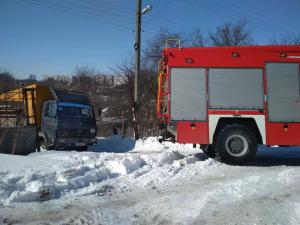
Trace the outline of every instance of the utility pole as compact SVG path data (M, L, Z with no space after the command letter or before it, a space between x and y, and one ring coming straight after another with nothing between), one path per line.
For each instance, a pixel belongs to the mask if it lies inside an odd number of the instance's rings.
M142 10L141 11L142 0L136 0L136 19L135 38L135 42L134 46L135 52L135 69L134 90L134 103L132 111L133 111L133 120L135 135L135 139L138 140L140 135L139 130L139 110L140 104L138 96L138 87L140 72L140 61L141 41L141 19L142 15L148 12L152 9L152 5L149 5Z
M133 121L134 125L135 139L138 140L139 138L139 121L138 114L139 108L138 89L138 82L140 74L140 58L141 38L141 0L136 0L136 19L135 38L135 42L134 46L135 52L135 70L134 89L134 97L133 114Z

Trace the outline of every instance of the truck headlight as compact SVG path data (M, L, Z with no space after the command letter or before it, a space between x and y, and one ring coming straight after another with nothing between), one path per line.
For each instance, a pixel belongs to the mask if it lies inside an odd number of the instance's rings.
M95 133L97 131L94 129L90 129L91 134L92 133Z

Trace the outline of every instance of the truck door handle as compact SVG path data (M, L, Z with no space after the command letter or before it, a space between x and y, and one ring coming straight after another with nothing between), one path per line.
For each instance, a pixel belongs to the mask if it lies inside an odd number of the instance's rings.
M194 129L196 128L196 125L193 121L190 125L191 128Z

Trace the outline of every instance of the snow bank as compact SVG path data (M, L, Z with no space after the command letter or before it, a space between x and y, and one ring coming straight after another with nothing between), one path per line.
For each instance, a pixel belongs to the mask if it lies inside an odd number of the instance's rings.
M98 144L90 148L88 152L76 152L50 151L35 153L28 156L0 155L0 169L0 204L8 205L13 202L25 202L42 201L69 196L99 194L105 185L112 182L112 186L123 188L128 188L134 186L167 186L169 181L175 175L187 165L196 162L200 158L186 157L179 153L177 150L190 149L190 146L186 146L169 143L164 145L159 143L155 138L137 141L117 136L113 136L106 139L100 138ZM12 166L16 161L19 166ZM183 174L183 176L187 176L188 171Z
M136 140L128 138L122 138L122 136L116 135L115 135L108 138L99 138L97 143L93 146L89 147L89 151L98 152L113 152L118 153L127 152L133 150L135 147Z
M47 160L39 160L39 158L35 157L27 157L15 155L1 154L0 161L1 159L0 167L0 171L15 171L28 169L37 168L43 168L43 170L51 169L52 167L58 163L58 162L59 161L52 157L53 158L47 158Z
M129 138L122 138L124 137L117 135L115 135L108 138L99 138L97 143L93 146L89 147L88 151L97 152L113 152L117 153L134 152L161 152L170 149L179 151L182 149L188 150L186 149L192 150L193 148L192 144L183 145L176 143L167 142L159 143L157 137L149 137L145 139L140 140L136 140Z
M300 148L272 148L260 147L256 161L246 166L231 166L217 162L206 157L201 150L193 149L191 145L184 145L169 143L160 144L153 138L136 141L115 136L107 139L99 139L99 143L85 152L70 152L52 151L35 153L25 157L0 154L0 223L13 224L124 224L155 224L300 224L300 197L299 193L300 177L299 169L300 161ZM47 201L42 203L38 201Z
M100 138L97 144L90 148L88 152L65 151L49 151L34 153L28 156L0 155L0 204L7 205L13 202L29 202L42 201L80 195L101 195L105 192L121 191L138 188L153 188L162 190L178 183L183 183L200 175L207 178L215 176L223 177L228 176L227 170L231 167L207 158L199 149L195 149L190 145L183 145L166 142L162 144L154 137L137 141L119 136L113 136L109 138ZM289 156L287 163L299 163L300 155L299 148L293 148L288 152L284 149L279 149L260 148L258 152L258 159L251 166L270 166L279 164ZM294 170L286 170L277 176L280 182L288 184L293 183Z
M125 175L129 174L136 170L137 170L145 165L146 165L146 163L142 158L138 156L139 157L127 156L129 157L125 157L119 160L112 160L107 162L106 165L110 170L112 174L113 173Z

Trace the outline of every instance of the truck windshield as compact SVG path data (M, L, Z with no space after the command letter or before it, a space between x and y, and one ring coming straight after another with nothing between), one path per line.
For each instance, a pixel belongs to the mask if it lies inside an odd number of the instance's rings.
M79 104L75 103L66 103L60 102L62 103L58 103L58 117L61 119L91 119L93 118L93 114L92 107L88 105Z

